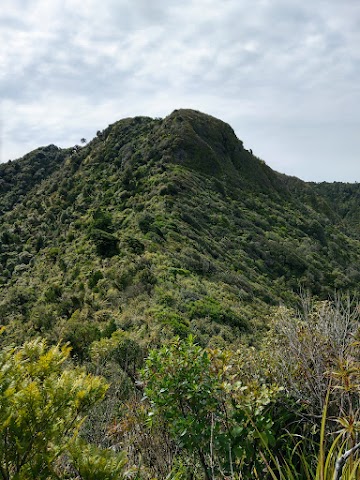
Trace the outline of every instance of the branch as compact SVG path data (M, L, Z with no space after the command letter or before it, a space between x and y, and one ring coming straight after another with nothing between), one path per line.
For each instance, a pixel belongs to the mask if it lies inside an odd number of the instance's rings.
M348 450L344 452L344 454L338 458L335 465L334 480L341 480L342 478L342 472L346 462L348 458L360 448L360 442L355 445L355 446Z

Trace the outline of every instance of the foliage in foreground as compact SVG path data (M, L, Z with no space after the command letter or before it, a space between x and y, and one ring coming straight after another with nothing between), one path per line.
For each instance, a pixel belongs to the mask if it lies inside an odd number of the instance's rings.
M219 478L223 475L240 474L252 475L261 461L255 450L263 441L275 448L274 423L271 417L271 409L282 390L275 385L268 386L254 381L251 386L242 384L238 377L236 366L231 364L229 354L216 350L205 350L195 344L193 338L189 337L187 341L176 339L169 345L150 353L143 374L146 385L145 394L150 402L149 421L153 423L160 418L169 429L171 435L190 456L196 456L202 467L206 479Z
M123 332L114 333L111 338L97 341L90 349L95 369L113 380L109 390L103 379L87 374L83 368L74 366L69 358L69 346L48 348L43 340L28 341L21 347L3 349L0 356L0 480L46 479L119 480L127 478L169 480L181 479L194 480L248 479L293 480L348 480L357 478L360 472L358 455L360 426L359 409L360 373L358 331L358 304L335 302L305 304L302 312L279 310L262 350L243 346L236 351L204 348L197 344L192 336L172 339L161 348L151 350L145 362L140 382L137 358L141 353ZM311 403L306 402L312 387L316 395ZM126 385L127 392L116 392ZM83 421L90 412L89 422Z
M101 451L84 442L80 444L77 436L86 414L93 405L102 399L108 387L102 378L86 374L83 368L71 366L68 362L70 350L68 346L55 346L48 348L42 339L25 343L22 347L4 349L0 354L0 479L5 480L16 480L74 478L86 480L95 479L123 479L124 457L108 451ZM112 475L108 474L111 466ZM69 472L63 477L65 471Z
M173 439L186 453L201 465L205 479L235 478L252 478L328 480L357 478L360 472L357 452L360 447L359 397L360 377L358 330L358 306L336 300L332 302L304 304L302 313L287 312L282 310L271 331L272 342L265 342L267 351L258 352L256 371L251 372L251 349L247 358L239 352L226 352L200 348L191 337L186 341L176 340L149 355L143 374L146 386L145 393L150 402L149 418L152 425L159 420L166 425ZM278 362L281 354L287 363L286 368ZM266 368L260 368L262 355L266 358ZM309 394L312 385L314 400ZM283 382L274 384L274 378Z

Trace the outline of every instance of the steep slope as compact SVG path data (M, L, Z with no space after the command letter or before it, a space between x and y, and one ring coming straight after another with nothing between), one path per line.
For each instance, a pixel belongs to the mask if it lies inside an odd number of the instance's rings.
M192 110L177 110L163 120L144 117L124 119L108 127L87 145L77 151L61 150L51 146L41 149L44 172L38 175L37 151L11 164L19 176L1 193L0 200L4 212L0 220L0 278L1 284L0 315L7 327L3 342L20 342L28 336L42 334L55 341L61 338L72 343L75 354L84 359L91 342L120 328L129 331L149 344L159 342L163 336L195 334L203 344L211 343L234 342L241 338L251 341L264 324L270 305L294 302L299 288L305 288L320 296L326 296L336 288L355 289L360 279L360 243L358 237L348 235L338 212L334 213L326 197L312 185L278 174L244 148L229 125L214 118ZM29 170L33 180L19 188L17 179ZM0 179L8 167L0 166Z
M360 211L359 207L360 203L360 184L356 183L353 184L337 182L329 183L324 182L317 184L311 184L312 189L322 196L341 219L341 223L342 225L350 236L355 236L355 238L359 238L360 232Z
M60 167L69 153L69 150L61 150L53 144L48 146L40 148L26 155L21 161L9 162L5 164L0 164L0 215L6 211L11 209L17 203L22 201L27 194L43 180L49 176Z

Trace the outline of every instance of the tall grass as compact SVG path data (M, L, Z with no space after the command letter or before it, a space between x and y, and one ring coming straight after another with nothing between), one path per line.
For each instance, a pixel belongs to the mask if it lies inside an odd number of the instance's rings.
M317 449L317 453L309 447L309 440L305 439L298 440L294 435L289 435L289 441L294 441L294 447L291 452L287 457L278 458L274 456L272 452L265 442L262 442L265 451L261 455L265 464L269 475L272 480L355 480L360 478L360 459L356 455L357 450L360 449L360 442L351 448L349 448L349 439L343 439L343 434L339 433L330 444L327 440L327 433L326 428L328 420L328 407L329 403L330 387L329 387L324 408L322 414L319 443Z

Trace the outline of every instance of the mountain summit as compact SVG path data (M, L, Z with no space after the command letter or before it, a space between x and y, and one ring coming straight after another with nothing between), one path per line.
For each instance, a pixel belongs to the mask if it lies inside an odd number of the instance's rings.
M150 343L159 342L161 338L175 334L183 336L193 332L202 344L236 341L240 338L251 340L258 330L265 326L268 309L281 303L294 304L299 289L307 289L324 299L336 289L355 290L360 280L359 188L357 184L312 184L277 173L245 148L230 126L218 119L193 110L179 109L163 119L140 117L123 119L98 132L96 137L83 147L60 149L53 145L37 149L19 160L0 165L0 314L6 329L2 342L20 342L32 335L45 335L52 341L69 340L78 358L85 358L92 341L119 329L126 330Z
M246 182L252 181L256 189L260 186L271 187L272 182L276 183L274 172L245 149L242 142L236 136L232 128L227 124L211 116L192 110L175 110L175 111L164 120L164 128L169 130L169 149L176 161L190 168L206 174L229 180L235 185L239 185L242 180Z

